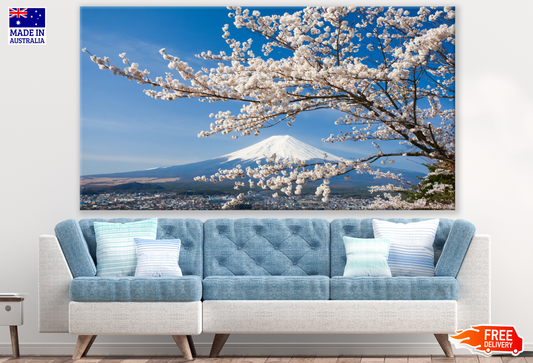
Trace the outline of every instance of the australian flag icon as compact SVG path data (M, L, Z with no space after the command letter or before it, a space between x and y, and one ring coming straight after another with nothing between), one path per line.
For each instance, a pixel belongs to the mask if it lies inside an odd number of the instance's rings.
M45 28L45 8L9 8L9 28Z

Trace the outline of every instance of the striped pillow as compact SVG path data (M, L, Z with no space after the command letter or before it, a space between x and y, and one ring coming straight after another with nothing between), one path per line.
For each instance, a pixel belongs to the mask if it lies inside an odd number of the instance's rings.
M137 256L138 258L135 276L152 277L157 277L182 276L182 272L178 264L181 243L180 239L158 240L154 240L134 238L137 249Z
M387 262L387 258L389 254L390 239L368 239L356 238L344 236L343 239L345 246L347 259L344 274L343 276L372 276L391 277L391 272Z
M434 276L434 255L433 244L439 223L439 219L435 219L405 224L397 223L374 219L372 221L375 238L389 238L391 242L388 260L388 264L391 270L393 276Z
M97 276L133 276L137 265L137 254L134 239L135 237L155 239L157 232L157 218L122 224L120 223L94 222L97 246Z

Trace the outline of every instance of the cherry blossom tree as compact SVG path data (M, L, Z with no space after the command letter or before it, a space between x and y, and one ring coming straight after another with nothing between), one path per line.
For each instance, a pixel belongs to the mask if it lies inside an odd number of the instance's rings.
M266 155L268 162L252 167L221 170L214 176L198 176L196 180L213 182L236 179L236 190L245 187L277 190L287 195L300 194L304 185L313 181L322 181L315 194L326 202L330 193L329 180L334 177L356 173L370 173L378 179L387 178L400 183L372 187L371 192L384 192L383 196L376 196L372 209L453 209L455 184L441 181L455 180L455 12L453 7L405 9L374 7L309 7L292 14L262 16L259 11L229 7L234 27L246 29L262 41L259 51L254 48L252 39L241 41L232 38L227 24L222 28L223 36L230 49L228 53L201 52L197 57L214 62L214 66L195 71L187 63L161 49L161 54L171 71L152 80L147 70L142 71L137 63L131 63L124 53L120 54L125 68L112 65L108 57L101 58L91 54L91 58L101 69L151 87L143 92L152 98L171 101L180 98L198 98L201 102L238 101L242 106L237 114L224 110L209 116L215 119L208 130L199 132L199 138L218 134L238 136L259 135L263 129L282 124L293 125L300 114L323 109L336 109L341 117L332 121L332 128L342 130L323 137L325 143L372 141L377 151L363 158L310 164L302 160L279 161L275 155ZM415 157L424 159L431 173L417 186L412 186L398 174L380 171L375 165L393 163L397 157ZM383 144L392 141L399 146L396 151L382 151ZM242 193L226 204L226 208L239 203L246 197ZM275 49L281 49L285 57L278 59L272 55ZM445 194L447 198L437 198L438 194Z

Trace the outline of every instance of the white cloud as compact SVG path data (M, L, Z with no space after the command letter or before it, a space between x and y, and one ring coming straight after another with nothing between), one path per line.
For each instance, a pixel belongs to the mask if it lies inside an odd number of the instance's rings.
M116 162L126 163L147 164L153 165L154 167L159 166L168 166L175 165L184 164L183 160L179 161L175 159L171 159L156 157L129 156L115 155L83 154L81 157L82 160L91 161Z

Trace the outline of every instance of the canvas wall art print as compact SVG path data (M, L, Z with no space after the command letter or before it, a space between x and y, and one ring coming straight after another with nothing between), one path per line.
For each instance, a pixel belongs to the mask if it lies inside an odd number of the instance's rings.
M281 210L455 209L455 7L438 7L81 7L81 151L80 210L120 209L125 210Z

